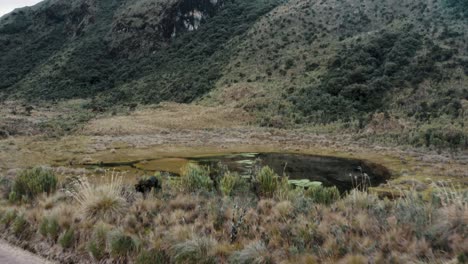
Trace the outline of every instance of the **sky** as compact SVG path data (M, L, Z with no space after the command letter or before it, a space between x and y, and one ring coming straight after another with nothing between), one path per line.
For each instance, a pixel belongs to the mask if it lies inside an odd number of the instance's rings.
M1 16L12 11L16 8L33 5L43 0L0 0L0 16Z

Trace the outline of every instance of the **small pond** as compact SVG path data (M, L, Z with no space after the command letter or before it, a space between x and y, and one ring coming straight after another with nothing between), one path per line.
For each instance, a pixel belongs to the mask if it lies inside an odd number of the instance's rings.
M220 164L227 167L231 171L239 173L242 176L247 176L252 174L256 167L269 166L279 175L287 175L290 180L303 180L301 181L294 181L299 185L305 182L320 182L325 186L336 186L341 192L349 190L363 183L369 186L376 186L387 181L391 176L389 170L381 165L362 160L323 156L277 153L238 153L234 154L190 157L168 157L151 160L128 162L123 164L115 163L101 163L99 166L119 169L131 168L139 173L144 174L152 173L158 171L166 171L177 175L181 168L187 164L192 163L214 167Z

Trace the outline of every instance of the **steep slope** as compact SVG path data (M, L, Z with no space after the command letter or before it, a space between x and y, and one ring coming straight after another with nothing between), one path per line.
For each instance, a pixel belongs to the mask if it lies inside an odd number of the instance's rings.
M0 87L3 96L14 95L31 99L55 99L102 96L110 103L125 100L135 100L149 102L158 102L164 100L188 102L208 91L219 75L218 71L229 58L229 41L244 33L257 19L277 5L279 1L258 0L254 1L239 0L235 1L209 0L134 0L130 1L116 0L47 0L33 7L18 10L2 18L0 25L0 71L5 78Z
M468 92L468 5L463 0L380 0L273 0L100 0L47 0L37 6L16 11L0 19L0 71L3 77L0 88L2 98L18 97L33 100L42 99L93 98L93 104L104 108L108 105L125 102L156 103L163 101L190 102L219 105L228 104L257 114L259 125L289 127L297 124L330 124L350 132L380 131L416 145L467 146Z
M382 129L400 138L402 128L407 127L406 136L419 145L451 141L446 145L462 145L466 147L468 131L466 126L468 106L468 27L465 1L397 1L393 0L373 1L335 0L326 1L292 0L267 14L250 30L223 73L214 90L204 99L208 103L228 103L258 113L260 123L267 126L284 126L293 123L329 124L336 122L353 131L367 129L376 117L380 123L388 123L397 129ZM382 113L383 118L375 113Z

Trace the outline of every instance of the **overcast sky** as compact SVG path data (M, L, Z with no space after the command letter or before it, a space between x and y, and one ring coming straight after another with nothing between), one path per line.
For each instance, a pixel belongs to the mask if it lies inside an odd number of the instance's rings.
M33 5L43 0L0 0L0 16L1 16L12 11L16 8L20 7L29 6Z

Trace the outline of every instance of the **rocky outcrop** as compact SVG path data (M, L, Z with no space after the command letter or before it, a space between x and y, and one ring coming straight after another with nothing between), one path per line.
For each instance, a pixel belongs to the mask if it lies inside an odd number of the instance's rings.
M123 55L138 55L146 54L155 50L164 45L173 38L184 32L197 30L205 20L214 15L219 8L223 5L224 0L172 0L160 1L148 0L146 1L138 1L123 7L116 17L113 24L111 32L108 38L110 42L110 47L113 53Z

